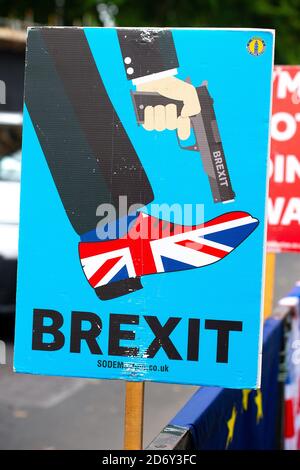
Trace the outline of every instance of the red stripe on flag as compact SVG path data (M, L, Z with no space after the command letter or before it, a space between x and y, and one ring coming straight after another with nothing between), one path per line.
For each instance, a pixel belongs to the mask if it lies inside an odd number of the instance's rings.
M109 271L121 258L121 256L111 259L109 259L93 274L89 280L90 285L95 288L98 283Z
M287 399L289 400L285 400L285 438L290 438L294 437L295 433L295 423L293 405L293 400L291 399Z
M189 240L182 240L184 241L176 242L176 244L177 244L206 254L220 258L222 258L228 254L229 254L229 252L205 245Z
M128 246L128 240L124 239L118 239L109 241L89 242L79 242L79 253L80 259L88 258L89 257L108 252L117 250Z
M157 272L152 251L150 244L148 240L138 240L138 243L132 243L130 247L130 251L136 275L139 276L146 274L155 273Z
M230 212L222 215L203 224L202 227L206 227L234 220L246 217L249 217L250 214L246 212L238 211L233 211L235 212ZM199 228L201 228L201 225L199 225Z

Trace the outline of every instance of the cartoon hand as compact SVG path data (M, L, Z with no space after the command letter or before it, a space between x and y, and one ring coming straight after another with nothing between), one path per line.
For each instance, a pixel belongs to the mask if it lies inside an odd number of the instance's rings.
M142 84L137 85L137 91L157 92L165 97L176 100L183 101L184 105L180 116L177 116L177 108L175 104L169 104L165 106L160 105L156 106L146 106L145 110L143 127L149 131L155 130L162 131L166 129L171 130L177 129L178 137L182 140L186 140L190 135L190 117L199 113L201 109L197 93L195 87L189 83L173 77L169 77Z

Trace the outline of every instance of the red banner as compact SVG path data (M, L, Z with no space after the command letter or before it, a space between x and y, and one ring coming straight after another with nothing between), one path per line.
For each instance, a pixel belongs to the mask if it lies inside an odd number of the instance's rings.
M274 74L273 109L271 132L271 148L270 181L268 209L268 251L300 252L300 66L276 66Z

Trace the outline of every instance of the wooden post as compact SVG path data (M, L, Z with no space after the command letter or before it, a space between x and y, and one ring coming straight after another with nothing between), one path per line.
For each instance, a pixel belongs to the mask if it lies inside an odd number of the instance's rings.
M272 313L273 304L274 288L275 279L276 257L275 253L268 252L266 258L265 286L264 307L264 319L268 318Z
M124 435L124 450L142 450L143 446L143 427L144 405L144 382L126 382L125 412Z

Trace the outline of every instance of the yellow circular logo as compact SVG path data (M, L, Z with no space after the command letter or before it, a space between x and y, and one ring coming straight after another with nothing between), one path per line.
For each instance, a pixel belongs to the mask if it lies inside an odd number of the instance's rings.
M250 39L247 44L247 49L250 54L254 56L258 56L262 54L265 50L266 45L265 44L264 40L258 37L254 37Z

